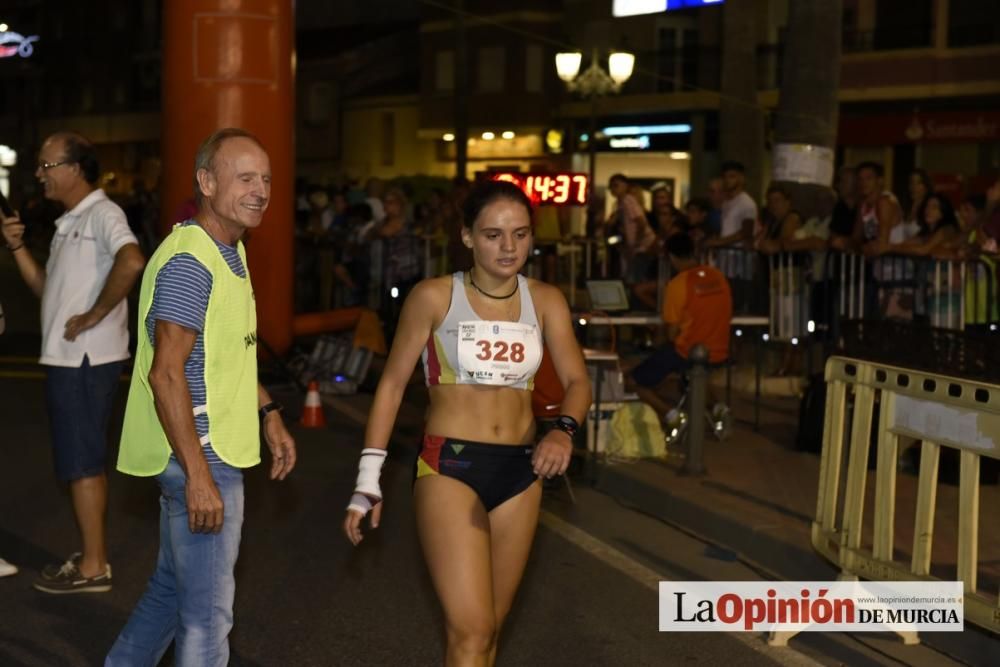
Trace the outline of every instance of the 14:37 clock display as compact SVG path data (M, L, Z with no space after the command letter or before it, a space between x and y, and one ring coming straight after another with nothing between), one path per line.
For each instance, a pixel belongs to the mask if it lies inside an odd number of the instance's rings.
M487 176L492 180L511 182L521 188L534 204L564 206L582 206L588 203L588 175L583 173L563 172L490 172Z

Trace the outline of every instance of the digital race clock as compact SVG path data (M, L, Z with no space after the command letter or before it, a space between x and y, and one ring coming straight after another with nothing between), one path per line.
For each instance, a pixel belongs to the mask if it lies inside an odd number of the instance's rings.
M575 206L585 206L588 201L588 175L583 173L561 172L490 172L484 176L492 180L507 181L519 186L535 205Z

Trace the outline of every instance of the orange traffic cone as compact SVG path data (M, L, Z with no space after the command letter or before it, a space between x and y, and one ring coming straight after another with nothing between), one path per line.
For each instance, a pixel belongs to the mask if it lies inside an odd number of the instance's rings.
M300 422L302 426L310 428L322 428L326 426L326 422L318 389L318 385L316 381L311 381L308 386L305 402Z

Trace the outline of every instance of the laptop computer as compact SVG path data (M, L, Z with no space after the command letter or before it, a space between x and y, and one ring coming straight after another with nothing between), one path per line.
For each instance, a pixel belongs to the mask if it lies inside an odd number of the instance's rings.
M627 290L622 280L587 280L586 285L589 296L591 309L606 312L617 312L628 311L630 308Z

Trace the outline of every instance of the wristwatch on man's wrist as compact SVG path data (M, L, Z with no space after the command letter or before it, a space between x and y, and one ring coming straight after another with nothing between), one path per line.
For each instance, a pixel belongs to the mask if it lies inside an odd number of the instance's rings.
M558 429L568 434L572 439L579 430L579 423L572 417L568 415L561 415L554 421L554 428Z
M266 417L268 413L276 411L282 411L284 406L280 403L275 401L272 401L259 408L259 416L262 421Z

